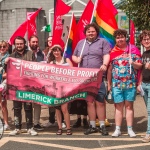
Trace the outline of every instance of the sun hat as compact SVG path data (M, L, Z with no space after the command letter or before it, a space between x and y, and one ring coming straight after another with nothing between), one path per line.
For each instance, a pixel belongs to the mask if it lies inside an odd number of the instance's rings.
M52 46L51 49L52 51L54 48L58 48L62 50L61 51L63 50L62 47L58 44L56 44Z

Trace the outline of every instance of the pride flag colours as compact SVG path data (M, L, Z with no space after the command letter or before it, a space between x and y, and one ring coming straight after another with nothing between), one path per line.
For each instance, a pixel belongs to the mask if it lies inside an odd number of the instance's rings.
M70 58L70 60L73 52L72 47L72 43L74 38L74 34L76 31L76 20L73 14L72 15L72 19L71 20L70 27L69 31L68 38L65 48L64 53L65 51L65 56L66 58Z
M100 28L100 37L104 38L109 42L111 47L114 47L115 43L115 40L113 36L113 32L117 29L118 29L117 23L115 17L115 16L117 13L117 11L115 7L113 6L112 1L113 0L98 0L97 7L94 15L94 19L93 21L97 23Z

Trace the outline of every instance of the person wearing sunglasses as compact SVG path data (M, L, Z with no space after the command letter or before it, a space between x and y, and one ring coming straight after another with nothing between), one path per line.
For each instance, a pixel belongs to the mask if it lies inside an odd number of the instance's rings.
M0 44L0 83L1 81L0 88L0 103L2 111L4 123L4 130L5 130L9 129L8 120L8 111L7 107L6 92L6 75L4 67L4 63L6 58L9 57L8 48L9 46L7 42L5 41L1 41Z

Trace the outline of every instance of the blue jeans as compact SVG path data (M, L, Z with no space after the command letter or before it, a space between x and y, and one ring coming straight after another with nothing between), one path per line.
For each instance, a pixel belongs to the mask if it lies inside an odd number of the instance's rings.
M149 134L150 134L150 83L142 83L142 87L144 91L144 99L147 110L148 116L147 129L146 133Z
M99 89L98 94L95 100L99 102L104 103L105 101L105 100L107 93L104 81L103 80Z

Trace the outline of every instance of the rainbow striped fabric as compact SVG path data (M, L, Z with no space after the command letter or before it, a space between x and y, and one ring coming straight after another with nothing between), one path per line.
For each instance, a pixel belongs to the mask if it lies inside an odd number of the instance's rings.
M68 40L66 44L64 52L65 52L65 56L66 58L70 58L71 59L73 51L72 49L72 45L74 37L74 35L76 28L76 20L73 14L72 16L71 23L69 31Z
M113 48L115 44L115 40L113 36L114 31L117 29L118 29L117 20L116 22L115 15L118 13L115 7L113 6L112 1L113 0L98 0L97 6L96 10L94 14L93 21L97 23L100 28L100 37L104 38L109 42L111 47Z

